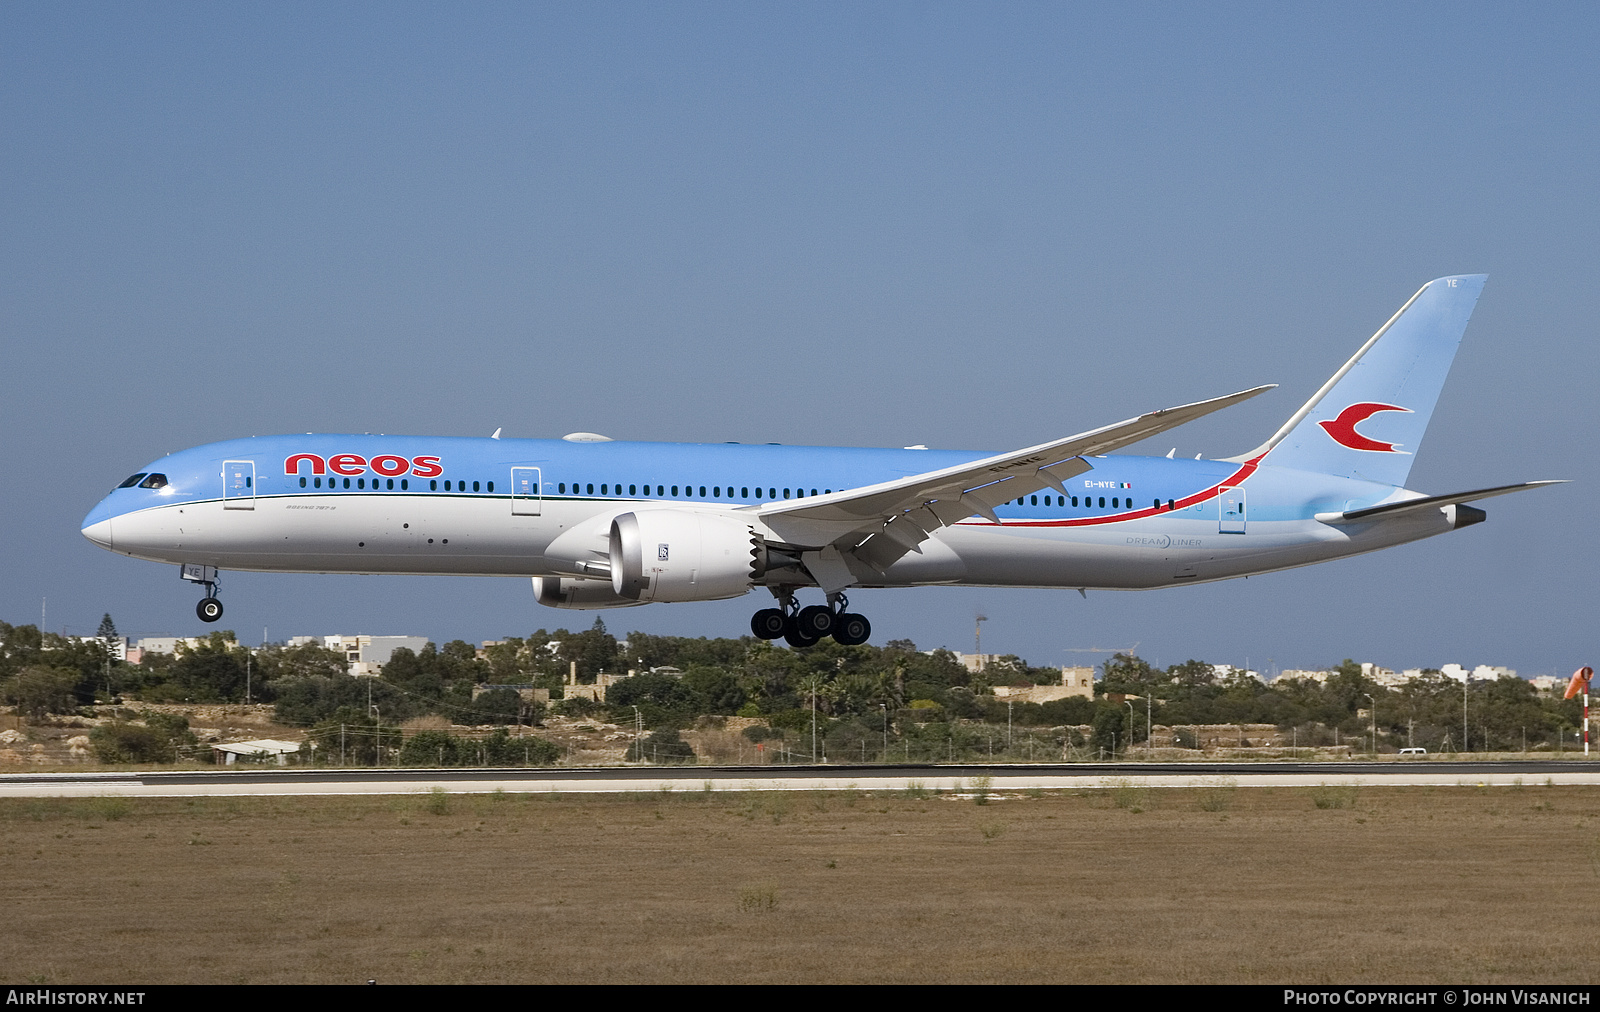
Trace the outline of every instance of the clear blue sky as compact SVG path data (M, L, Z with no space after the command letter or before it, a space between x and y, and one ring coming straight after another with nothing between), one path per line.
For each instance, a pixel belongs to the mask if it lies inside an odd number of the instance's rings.
M1067 648L1139 644L1144 657L1308 668L1350 656L1400 667L1456 661L1564 671L1595 660L1595 424L1600 18L1594 5L526 4L8 4L0 9L0 335L6 536L0 543L0 619L34 623L47 596L51 628L90 633L105 611L128 633L194 633L194 591L169 568L110 555L80 538L79 519L120 478L163 452L232 436L313 430L550 436L585 429L623 438L1007 449L1263 381L1282 388L1143 448L1223 456L1255 446L1427 279L1455 272L1491 275L1410 480L1430 494L1543 477L1577 483L1487 503L1488 524L1365 558L1212 586L1134 594L949 589L858 593L876 636L970 650L973 612L987 613L984 647L1048 664L1095 658ZM226 624L246 637L354 631L479 640L592 622L593 614L537 609L525 580L234 575L225 582ZM739 601L602 612L612 630L738 636L764 594Z

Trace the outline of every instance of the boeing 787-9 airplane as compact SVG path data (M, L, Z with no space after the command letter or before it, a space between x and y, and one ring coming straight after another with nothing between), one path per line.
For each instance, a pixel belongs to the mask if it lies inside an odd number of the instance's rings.
M1427 283L1262 445L1238 456L1212 460L1112 455L1114 451L1270 389L1266 386L1163 410L1011 452L625 442L583 432L552 440L319 434L254 437L209 444L154 460L121 483L84 518L82 534L108 551L180 566L180 576L207 588L196 612L207 623L219 619L218 571L529 576L541 605L589 609L734 598L765 586L777 601L752 617L754 635L804 647L829 634L845 645L866 642L871 624L847 606L849 589L942 585L1096 589L1149 589L1247 576L1368 552L1482 522L1486 513L1466 503L1553 482L1531 482L1434 496L1403 485L1485 278L1468 274ZM818 588L826 603L799 607L798 592Z

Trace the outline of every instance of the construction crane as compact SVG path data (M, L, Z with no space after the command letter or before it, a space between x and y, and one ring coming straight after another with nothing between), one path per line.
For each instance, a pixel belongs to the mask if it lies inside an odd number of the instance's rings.
M1084 648L1065 648L1065 652L1109 653L1114 654L1120 653L1129 656L1137 656L1136 652L1140 644L1140 641L1127 648L1100 648L1096 647Z

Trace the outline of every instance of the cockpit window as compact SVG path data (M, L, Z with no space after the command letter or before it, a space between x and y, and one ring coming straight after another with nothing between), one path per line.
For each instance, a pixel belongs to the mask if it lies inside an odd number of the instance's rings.
M168 483L167 478L164 474L156 473L150 473L143 481L139 483L139 488L152 489L157 489L165 487Z
M146 473L140 472L129 477L117 486L118 489L124 489L133 487L146 477Z

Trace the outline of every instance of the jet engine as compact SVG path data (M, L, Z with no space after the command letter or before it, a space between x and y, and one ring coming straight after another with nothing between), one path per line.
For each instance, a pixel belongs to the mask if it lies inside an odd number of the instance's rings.
M613 518L609 535L611 587L615 594L636 603L703 601L739 597L746 593L763 571L766 552L763 541L747 521L732 515L674 509L629 512Z
M635 606L646 602L618 596L608 581L566 577L533 577L532 582L537 603L548 607L578 610L592 610Z

